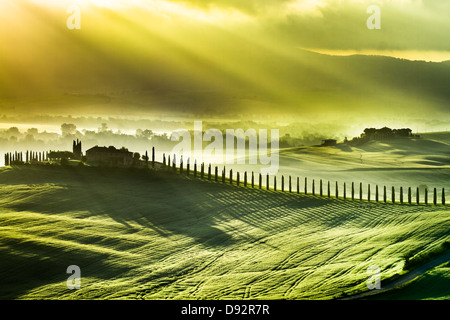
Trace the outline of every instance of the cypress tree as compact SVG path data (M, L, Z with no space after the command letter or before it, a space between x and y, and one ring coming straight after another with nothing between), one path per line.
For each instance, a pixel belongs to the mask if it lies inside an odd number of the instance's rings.
M393 185L392 188L392 203L395 203L395 189Z
M340 197L339 196L338 183L338 182L337 180L335 183L336 198Z
M211 180L211 164L209 164L208 169L208 180Z
M331 194L330 181L328 181L327 186L327 194L330 199Z
M346 184L344 181L343 188L343 196L345 200L346 198Z
M411 204L412 201L411 196L411 187L408 187L408 204Z
M403 204L403 188L401 185L400 190L400 204Z
M197 162L195 158L194 163L194 177L198 176L197 175Z
M226 173L226 169L224 165L222 176L222 183L225 183Z
M363 193L362 188L362 182L360 182L360 199L361 201L363 196L362 193Z
M353 201L354 199L355 190L354 187L354 182L352 182L351 193L351 197Z
M306 195L307 193L307 177L305 177L305 191L304 191Z
M152 150L152 168L154 168L155 164L155 148L153 145Z

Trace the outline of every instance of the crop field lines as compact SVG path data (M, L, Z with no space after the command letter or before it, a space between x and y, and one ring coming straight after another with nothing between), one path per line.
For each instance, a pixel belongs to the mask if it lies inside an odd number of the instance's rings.
M382 271L382 281L400 272L403 264L403 255L413 250L419 252L431 249L449 238L450 220L447 206L395 204L316 196L232 185L173 174L143 176L133 172L128 180L121 171L108 174L57 169L52 175L48 169L30 168L29 175L23 176L24 171L0 170L0 254L7 262L0 271L0 279L7 279L1 296L23 298L104 299L327 299L366 290L367 267L375 263ZM78 263L84 272L83 289L69 292L65 287L64 269L70 264ZM42 280L24 281L39 272L43 273ZM57 278L52 272L60 269ZM14 289L15 281L21 285ZM37 270L30 274L30 268Z

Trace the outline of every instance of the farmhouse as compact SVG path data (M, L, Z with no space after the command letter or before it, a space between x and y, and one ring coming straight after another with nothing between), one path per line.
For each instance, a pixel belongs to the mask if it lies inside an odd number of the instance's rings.
M391 129L387 127L384 127L380 129L372 128L368 128L364 129L364 131L360 136L361 139L368 140L382 140L398 138L412 138L416 139L421 137L420 136L412 134L412 130L409 128L395 129Z
M106 147L102 147L96 146L91 148L86 151L86 158L87 162L95 162L101 164L112 166L117 166L115 165L124 166L129 166L133 164L133 153L129 151L125 148L117 149L112 146Z

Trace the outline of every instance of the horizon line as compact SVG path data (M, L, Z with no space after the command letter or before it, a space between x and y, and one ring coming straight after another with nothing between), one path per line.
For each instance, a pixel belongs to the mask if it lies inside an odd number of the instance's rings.
M405 59L411 61L420 61L440 63L443 62L450 61L450 51L426 50L395 50L363 49L335 49L317 48L313 48L299 47L300 49L315 53L327 55L332 56L351 56L355 55L374 56L380 56L396 58L401 59Z

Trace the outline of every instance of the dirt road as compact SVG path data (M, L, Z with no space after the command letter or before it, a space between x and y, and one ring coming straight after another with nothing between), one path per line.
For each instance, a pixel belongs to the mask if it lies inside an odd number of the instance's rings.
M424 265L413 270L396 280L384 286L381 281L381 288L357 294L340 299L341 300L346 300L363 299L363 298L391 290L399 287L413 280L422 275L428 271L440 265L450 261L450 252L440 257L425 264Z

